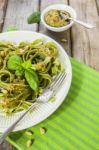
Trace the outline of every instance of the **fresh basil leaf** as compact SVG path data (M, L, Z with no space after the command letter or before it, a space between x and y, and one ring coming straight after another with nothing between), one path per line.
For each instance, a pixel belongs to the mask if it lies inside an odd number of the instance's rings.
M32 64L31 65L31 60L28 60L26 61L21 64L24 69L26 69L30 68Z
M15 73L16 76L20 76L24 75L24 69L20 67L20 69L16 70Z
M39 87L39 83L38 76L36 72L30 69L26 69L28 70L25 70L25 77L28 83L32 89L36 92L37 92Z
M9 57L7 64L8 69L12 70L16 70L20 69L20 64L21 66L22 61L21 57L17 55L13 55Z
M38 10L37 12L32 13L28 18L27 20L28 24L37 23L41 22L40 21L40 18L41 14Z

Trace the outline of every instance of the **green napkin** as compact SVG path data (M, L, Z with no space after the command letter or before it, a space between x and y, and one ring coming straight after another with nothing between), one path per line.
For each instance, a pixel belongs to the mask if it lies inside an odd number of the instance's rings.
M99 150L99 73L88 67L88 66L84 65L73 59L71 59L73 74L72 84L68 95L61 106L59 108L56 112L47 119L45 120L41 123L31 128L29 128L33 131L33 135L31 136L26 135L25 130L19 132L13 133L9 136L7 140L13 145L20 150L28 150L26 149L33 150L84 150ZM30 138L34 139L33 145L29 148L26 147L26 143L28 139L32 139ZM43 135L40 134L39 129L41 127L45 127L48 131Z

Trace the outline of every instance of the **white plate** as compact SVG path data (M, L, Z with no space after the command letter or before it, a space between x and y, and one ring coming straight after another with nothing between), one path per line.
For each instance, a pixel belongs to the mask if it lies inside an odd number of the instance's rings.
M72 74L71 64L69 58L66 53L65 51L56 41L49 37L39 33L28 31L15 31L13 32L9 32L1 33L0 36L0 41L3 40L5 40L18 43L22 41L30 41L34 40L38 38L43 38L45 42L50 41L54 42L57 46L59 52L59 56L66 69L67 75L66 80L59 90L59 91L56 96L56 101L52 103L43 104L38 106L32 113L28 113L23 119L16 127L14 130L15 131L21 130L35 125L39 123L45 119L49 116L60 106L67 94L69 90L71 84ZM23 112L19 112L9 117L5 116L2 114L0 114L0 132L4 132L4 130L16 120L22 113Z

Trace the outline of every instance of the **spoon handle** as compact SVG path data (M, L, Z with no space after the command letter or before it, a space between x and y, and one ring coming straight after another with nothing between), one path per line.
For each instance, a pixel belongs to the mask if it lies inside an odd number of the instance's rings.
M68 18L71 20L89 29L90 29L95 27L96 26L88 23L86 23L85 22L72 18Z

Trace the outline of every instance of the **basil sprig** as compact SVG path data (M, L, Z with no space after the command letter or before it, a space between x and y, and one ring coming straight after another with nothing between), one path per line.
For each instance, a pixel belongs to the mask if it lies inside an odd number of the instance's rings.
M33 70L31 69L31 65L32 65L30 60L25 61L23 62L21 57L17 55L13 55L9 57L7 64L8 69L14 71L15 71L15 75L18 76L24 76L29 85L33 90L37 92L39 87L39 81L37 73Z
M40 21L40 19L41 13L39 11L35 11L37 12L32 13L27 19L28 24L37 23L41 22Z

